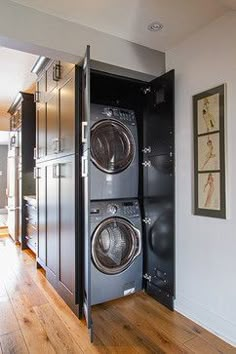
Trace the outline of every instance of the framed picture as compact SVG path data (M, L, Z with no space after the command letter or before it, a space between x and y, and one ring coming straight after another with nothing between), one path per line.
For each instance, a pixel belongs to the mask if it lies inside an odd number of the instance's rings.
M222 85L193 96L194 136L194 214L204 216L222 218L226 218L225 159L225 85Z

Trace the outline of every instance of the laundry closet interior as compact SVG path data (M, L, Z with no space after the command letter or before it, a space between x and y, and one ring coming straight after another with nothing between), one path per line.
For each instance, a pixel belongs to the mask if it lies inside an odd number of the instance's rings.
M156 78L143 74L90 60L90 47L88 47L83 61L77 65L70 64L45 58L36 62L37 86L35 95L36 107L36 127L35 172L37 196L37 245L36 256L37 266L45 269L47 278L67 304L80 318L85 316L92 341L93 335L92 306L139 292L144 291L169 308L173 310L174 292L174 214L174 70Z
M81 138L81 206L83 225L82 229L83 283L83 306L82 306L92 337L92 306L104 302L143 290L169 308L173 310L174 290L174 122L174 70L150 81L143 81L132 78L90 69L89 47L81 69L81 104L82 111L80 116Z

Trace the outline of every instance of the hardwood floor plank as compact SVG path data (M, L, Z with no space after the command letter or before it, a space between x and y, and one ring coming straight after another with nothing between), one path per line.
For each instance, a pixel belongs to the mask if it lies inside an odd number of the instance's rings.
M97 311L102 313L106 312L110 317L111 323L123 324L123 328L127 330L126 331L125 335L135 334L134 343L137 343L142 340L145 344L145 346L151 350L149 351L168 353L166 352L181 353L187 353L191 351L182 348L184 347L172 337L172 333L167 334L159 325L159 322L156 326L155 324L157 316L154 321L148 321L148 316L144 312L140 313L138 309L130 308L128 307L122 308L122 304L120 304L121 307L117 306L116 307L110 303L107 305L102 305L96 308L95 312ZM132 298L128 299L123 299L128 301L133 299Z
M10 300L11 300L19 325L28 348L30 348L30 353L33 354L43 353L46 354L55 354L55 351L46 332L42 326L27 296L21 291L17 291L13 294L11 294Z
M216 354L223 353L212 346L206 341L203 339L199 337L196 337L190 340L185 343L185 346L190 349L195 353L204 354Z
M103 342L104 346L108 348L109 352L114 353L154 353L161 354L165 353L159 345L159 341L154 341L151 337L143 335L141 332L141 330L128 321L123 321L112 312L108 311L105 309L102 310L97 308L94 312L93 319L94 317L94 325L95 331L99 338ZM94 344L96 345L96 341Z
M16 331L2 336L0 336L0 342L2 349L2 353L5 354L28 354L29 352L27 348L22 335L20 331Z
M34 309L42 324L55 350L57 354L64 353L72 353L76 354L83 353L81 349L73 339L70 333L64 324L49 304L45 304L34 308Z
M213 334L181 314L176 311L172 312L160 304L156 305L156 301L144 293L140 293L137 299L137 302L140 303L142 307L151 309L157 311L157 315L158 319L161 314L168 319L169 323L170 323L178 328L183 328L205 340L210 344L214 343L213 344L214 348L223 353L227 353L227 351L232 350L232 346Z
M195 337L195 333L184 327L180 324L177 325L173 323L165 316L159 311L159 306L151 308L145 306L140 297L140 294L117 301L106 304L117 310L127 316L134 321L138 323L145 321L147 327L152 329L156 331L161 334L169 336L171 333L171 340L179 345L181 343L185 343L186 341ZM158 318L158 321L155 320Z
M5 246L0 248L0 284L4 284L0 304L5 301L8 305L0 308L0 328L0 334L3 327L9 334L16 333L22 336L30 354L61 353L110 354L116 353L123 354L149 353L162 354L195 353L199 354L210 353L216 353L232 354L236 352L231 346L178 313L170 311L150 297L143 293L138 294L93 307L94 329L94 344L90 343L87 329L84 321L80 321L59 296L46 279L43 271L36 270L34 257L27 251L23 252L11 242L7 240ZM11 343L14 341L6 338L4 343ZM2 325L2 318L6 326ZM1 338L6 335L4 331ZM15 345L9 344L10 348Z
M8 298L4 297L3 297L1 298L0 299L0 336L8 333L17 331L19 328L18 323L16 318L11 304Z
M88 350L89 353L97 353L96 348L90 344L88 336L88 332L86 327L82 321L80 321L60 297L54 289L46 279L44 275L39 271L35 275L35 269L33 275L33 277L38 286L44 294L49 302L51 306L60 318L68 330L70 331L71 335L75 341L81 348L84 352Z

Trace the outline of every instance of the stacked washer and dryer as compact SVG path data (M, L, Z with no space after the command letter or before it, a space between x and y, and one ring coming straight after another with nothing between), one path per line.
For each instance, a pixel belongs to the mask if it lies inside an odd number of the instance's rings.
M93 104L91 108L91 132L90 136L91 154L90 170L91 174L91 208L90 212L91 224L91 252L92 262L91 267L92 305L100 303L131 294L142 289L143 262L142 251L142 221L140 208L138 200L139 173L138 142L137 122L134 111L120 108Z

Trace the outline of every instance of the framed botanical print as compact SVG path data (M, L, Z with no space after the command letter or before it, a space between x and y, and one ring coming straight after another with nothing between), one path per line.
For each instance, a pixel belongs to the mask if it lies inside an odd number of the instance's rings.
M193 96L194 136L194 215L198 215L221 218L226 218L226 207L225 168L225 85L222 85Z

